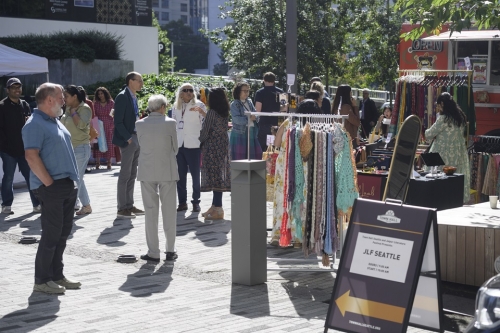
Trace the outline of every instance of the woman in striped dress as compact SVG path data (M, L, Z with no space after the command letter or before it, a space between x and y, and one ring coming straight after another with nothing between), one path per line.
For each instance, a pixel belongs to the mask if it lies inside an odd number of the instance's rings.
M101 158L105 158L107 161L107 169L110 170L111 168L111 158L115 157L114 146L112 143L112 139L114 128L114 123L112 115L110 114L114 107L114 102L108 90L104 87L100 87L96 89L94 96L94 107L95 115L103 122L105 135L107 143L107 151L103 153L97 149L94 150L94 157L96 161L96 169L100 169L100 162ZM100 132L99 135L103 135Z

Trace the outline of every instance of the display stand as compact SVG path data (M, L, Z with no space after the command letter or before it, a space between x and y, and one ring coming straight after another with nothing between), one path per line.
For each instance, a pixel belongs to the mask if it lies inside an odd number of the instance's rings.
M437 167L445 165L445 163L439 153L423 153L420 155L425 165L431 168L431 174L427 174L426 177L429 178L434 178L438 177L437 171Z
M318 268L314 269L290 268L277 269L267 268L267 261L294 262L321 262L316 259L300 259L266 258L265 234L266 226L265 161L259 160L252 160L248 158L248 160L231 161L232 183L231 207L233 211L239 211L242 217L233 223L232 232L232 282L247 285L253 285L266 282L267 278L266 271L305 271L310 272L315 271L330 272L334 269L324 269ZM244 112L251 124L250 116L267 117L274 117L307 118L328 121L340 120L343 127L347 115L302 114L288 113ZM250 132L248 138L248 157L249 157L250 137ZM339 227L344 224L339 221Z
M329 328L350 332L385 332L389 333L406 332L408 325L439 332L443 332L441 320L442 316L442 296L440 288L440 269L436 210L420 207L403 205L397 200L389 200L382 202L364 199L357 199L354 205L350 223L347 233L327 316L325 323L325 333Z

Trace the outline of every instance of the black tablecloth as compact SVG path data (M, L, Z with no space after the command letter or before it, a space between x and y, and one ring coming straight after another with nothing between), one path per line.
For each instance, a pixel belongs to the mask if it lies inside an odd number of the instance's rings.
M406 201L407 204L411 205L434 208L441 210L459 207L463 205L464 182L464 178L463 174L454 174L454 175L441 178L428 178L422 177L410 180Z

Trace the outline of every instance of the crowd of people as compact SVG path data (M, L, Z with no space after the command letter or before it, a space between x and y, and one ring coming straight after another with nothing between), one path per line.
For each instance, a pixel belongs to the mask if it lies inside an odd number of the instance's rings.
M117 217L134 219L137 215L145 215L145 230L148 252L140 257L144 260L160 261L158 226L160 207L166 241L166 261L179 258L175 248L176 214L188 210L187 195L187 171L192 177L192 212L200 212L200 192L213 192L212 206L201 214L206 220L224 219L222 203L223 192L231 192L230 160L260 159L268 144L267 137L278 121L277 117L246 117L245 112L278 112L284 107L277 98L283 91L275 86L276 76L270 72L264 74L264 86L255 93L255 105L249 97L250 85L245 82L236 83L232 92L233 101L229 103L227 92L222 88L210 89L207 106L198 99L196 90L191 83L184 83L177 89L174 103L170 105L164 95L152 95L148 101L149 115L141 120L137 94L143 87L142 74L132 71L125 77L125 85L114 100L106 88L100 86L95 92L93 102L88 99L84 88L73 85L63 86L47 82L38 87L35 96L37 106L32 113L28 104L21 99L22 83L17 77L7 80L7 97L0 102L0 153L4 172L1 189L3 214L12 214L14 173L17 165L28 186L34 213L41 213L42 232L35 261L35 291L59 294L68 289L78 289L81 283L64 277L62 258L67 239L72 229L74 215L92 214L91 201L84 179L93 141L92 132L98 120L102 122L100 137L105 139L107 149L94 149L97 170L103 158L109 171L116 147L120 149L121 163L117 186ZM391 119L391 109L387 107L379 117L374 103L365 90L359 108L349 85L342 85L338 88L332 103L319 78L313 78L309 89L296 111L305 114L337 113L348 116L344 124L346 131L353 140L367 136L373 129L387 133L387 119ZM456 151L447 146L450 142L457 142L466 121L463 114L448 94L444 93L437 99L442 117L424 134L429 138L436 138L432 151ZM467 157L462 152L443 156L465 169ZM144 211L134 205L134 191L136 179L140 182ZM228 138L229 115L232 121L232 130ZM443 130L449 139L442 137Z

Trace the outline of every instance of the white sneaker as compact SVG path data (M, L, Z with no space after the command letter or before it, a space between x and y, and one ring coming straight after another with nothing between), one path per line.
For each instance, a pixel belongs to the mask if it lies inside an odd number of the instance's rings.
M34 206L33 209L33 213L41 213L41 205L37 205L39 206Z
M2 214L13 214L15 213L11 210L11 206L2 206Z

